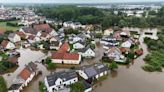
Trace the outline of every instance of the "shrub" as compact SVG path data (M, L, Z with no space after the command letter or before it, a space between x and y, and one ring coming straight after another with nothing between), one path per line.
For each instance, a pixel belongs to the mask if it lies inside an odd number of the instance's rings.
M80 81L75 83L71 85L70 86L70 90L71 88L70 92L84 92L85 88L83 83L84 82Z
M0 92L7 92L7 87L4 79L1 75L0 77Z

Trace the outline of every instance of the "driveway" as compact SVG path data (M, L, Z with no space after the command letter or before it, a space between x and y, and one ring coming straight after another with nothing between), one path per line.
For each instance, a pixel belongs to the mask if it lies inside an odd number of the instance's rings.
M12 73L4 74L3 76L5 79L7 83L7 86L10 87L13 82L13 81L20 72L22 71L26 64L30 63L28 62L33 62L37 61L41 62L42 59L46 58L46 55L40 51L33 51L29 49L25 49L21 48L23 49L19 49L16 51L20 52L20 56L18 60L18 63L19 67Z

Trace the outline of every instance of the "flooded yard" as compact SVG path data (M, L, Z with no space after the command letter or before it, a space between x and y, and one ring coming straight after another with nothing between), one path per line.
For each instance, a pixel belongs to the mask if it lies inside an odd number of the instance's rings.
M164 86L163 88L164 82L164 73L156 72L152 73L146 72L141 68L144 64L143 58L148 54L147 47L143 42L142 36L140 39L141 45L142 49L143 47L144 54L135 60L134 64L129 66L119 65L119 67L117 71L109 74L108 79L105 80L99 84L98 85L96 88L94 88L93 92L164 92ZM15 72L14 73L10 73L10 76L8 76L8 74L3 75L7 82L8 87L10 86L13 80L19 72L23 69L25 64L27 64L32 61L33 62L38 61L40 62L36 62L40 71L42 71L42 75L39 75L33 79L33 80L28 86L24 88L22 92L39 92L38 85L39 81L43 81L46 75L50 74L52 72L48 70L47 70L45 66L40 63L41 60L47 57L45 54L40 51L33 51L29 49L20 49L18 50L21 54L21 56L19 59L19 66ZM103 50L102 46L99 46L99 44L97 49L96 47L96 58L92 59L85 60L82 64L82 65L95 63L99 62L99 61L103 55L104 50ZM66 69L58 69L51 71L59 71L64 70Z
M39 62L44 58L46 58L46 55L40 51L33 51L29 49L19 49L16 51L20 52L20 56L18 60L18 65L19 65L17 69L12 73L8 73L3 75L6 81L7 81L7 85L8 87L13 83L13 79L22 71L26 64L28 64L30 62L34 62L38 61ZM46 72L43 66L42 66L38 64L39 66L37 67L41 69L45 71L43 72Z
M152 72L154 73L145 72L141 67L145 64L143 60L144 57L148 54L147 47L143 42L143 39L141 35L140 40L142 49L143 48L144 53L145 54L135 60L135 63L133 65L126 67L128 66L119 66L118 71L114 73L114 76L112 76L113 74L109 74L109 75L108 79L103 81L101 84L101 85L94 89L94 92L164 92L164 86L163 88L164 82L164 73L162 72Z

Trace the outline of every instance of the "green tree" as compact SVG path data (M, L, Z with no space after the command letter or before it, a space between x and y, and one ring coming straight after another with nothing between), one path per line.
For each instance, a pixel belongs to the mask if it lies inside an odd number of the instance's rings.
M116 62L114 61L113 61L109 64L109 68L112 70L114 70L118 68L118 66Z
M7 92L7 87L4 79L1 75L0 77L0 92Z
M75 83L71 85L70 86L70 90L71 88L70 92L84 92L85 88L83 83L84 82L80 81Z

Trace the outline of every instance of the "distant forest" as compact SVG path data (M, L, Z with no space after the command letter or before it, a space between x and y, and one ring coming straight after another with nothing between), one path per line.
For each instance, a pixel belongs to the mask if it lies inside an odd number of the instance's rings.
M57 7L40 7L36 8L36 13L41 14L49 18L56 19L54 20L69 21L77 21L82 23L83 24L101 24L103 29L113 26L126 27L124 26L133 27L138 27L142 28L151 27L156 27L163 26L164 24L164 7L159 10L158 13L153 12L155 11L150 11L150 14L153 14L153 16L148 16L146 19L145 16L144 18L145 14L144 12L143 17L134 17L134 16L129 17L124 13L123 13L118 10L118 14L116 15L114 14L114 10L106 9L101 9L90 7L86 7L68 6L59 6Z

